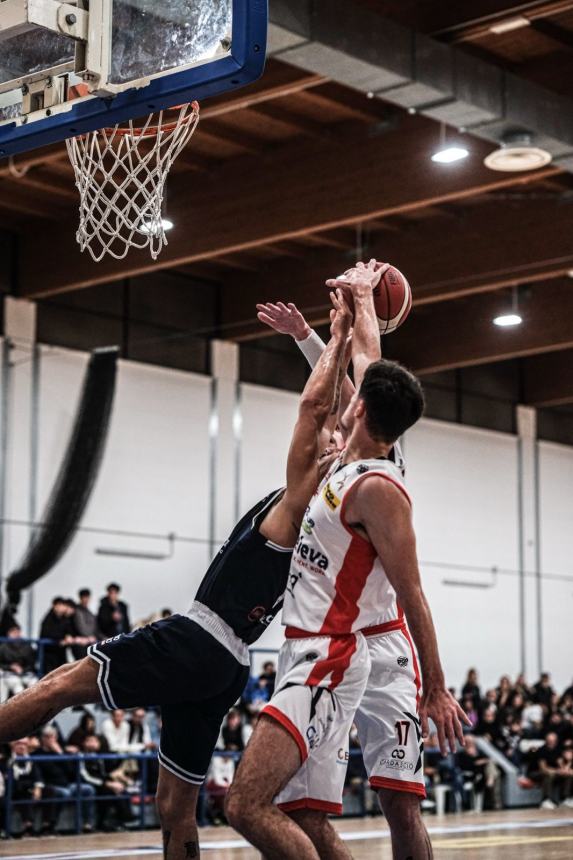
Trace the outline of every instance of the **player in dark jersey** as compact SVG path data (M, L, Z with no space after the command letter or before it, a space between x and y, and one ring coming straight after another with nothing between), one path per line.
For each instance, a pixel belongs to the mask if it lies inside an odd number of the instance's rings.
M281 607L292 553L306 508L318 483L319 456L329 420L336 420L337 399L346 370L345 351L351 316L340 291L333 298L331 340L304 388L288 457L286 487L261 501L240 521L209 568L188 614L173 616L131 633L119 635L90 647L87 658L63 666L41 679L36 685L0 706L0 744L34 733L64 708L101 701L108 709L161 705L162 727L159 756L161 765L157 799L164 840L164 859L177 860L200 857L195 818L196 800L216 743L223 718L242 693L249 675L248 645L257 640Z

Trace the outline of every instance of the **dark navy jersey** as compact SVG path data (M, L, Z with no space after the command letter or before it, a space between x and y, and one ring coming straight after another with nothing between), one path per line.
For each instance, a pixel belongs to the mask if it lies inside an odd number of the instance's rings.
M267 512L282 496L284 489L280 489L266 497L257 504L241 519L211 564L199 588L195 599L209 608L228 624L238 637L246 643L251 644L259 638L282 607L293 550L281 547L266 539L259 531L259 527Z

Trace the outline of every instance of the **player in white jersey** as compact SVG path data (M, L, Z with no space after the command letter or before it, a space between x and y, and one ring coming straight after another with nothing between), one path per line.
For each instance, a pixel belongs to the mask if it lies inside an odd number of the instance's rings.
M396 593L400 596L419 645L423 644L426 689L422 719L426 730L428 715L436 721L444 749L446 734L451 746L461 737L460 709L445 688L431 618L419 582L408 495L402 483L401 468L389 459L396 438L420 416L422 400L414 378L390 362L370 364L380 346L372 300L375 266L359 268L353 290L357 309L353 353L355 377L361 389L343 418L350 433L347 448L326 477L310 505L294 555L283 620L287 627L287 644L281 652L277 693L264 712L291 734L291 748L269 720L263 719L240 769L229 803L233 822L256 845L273 857L338 858L351 856L334 838L323 813L339 811L347 751L347 699L357 692L355 656L361 653L360 629L373 637L367 651L376 659L362 707L362 743L373 786L377 787L392 829L394 856L430 857L431 847L420 817L416 796L422 793L419 706L420 682L416 657ZM281 775L277 801L309 834L318 850L292 854L280 838L281 820L269 812L268 796ZM260 785L257 763L272 749L281 762L275 781ZM299 757L289 758L293 741L299 748ZM382 717L376 709L381 704L386 706Z

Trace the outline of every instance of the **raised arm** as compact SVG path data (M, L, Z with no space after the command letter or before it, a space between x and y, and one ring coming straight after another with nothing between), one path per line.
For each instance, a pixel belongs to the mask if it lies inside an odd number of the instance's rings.
M331 287L342 284L351 291L354 304L354 317L352 351L352 357L355 387L359 389L368 366L381 358L381 344L380 333L374 306L373 290L380 280L388 264L381 264L372 259L367 265L360 262L338 279L329 279L326 284Z
M305 357L311 368L315 367L323 352L326 345L316 331L310 327L307 321L294 303L276 302L276 303L257 304L258 319L278 333L290 335ZM351 356L348 355L348 360L341 365L342 378L340 382L340 411L344 412L351 401L356 389L346 371Z
M346 515L348 522L365 530L383 564L385 572L397 595L398 603L403 609L420 658L423 686L420 713L423 735L428 736L429 731L428 718L432 719L436 726L442 754L447 754L447 743L454 753L456 749L456 738L463 744L462 720L470 725L468 717L447 689L439 654L436 634L430 609L422 587L416 552L416 544L409 501L400 490L384 478L373 475L359 484L350 501Z
M261 528L264 535L279 543L296 539L302 518L318 482L318 461L321 433L335 406L337 382L340 374L340 366L344 356L352 316L340 290L332 297L334 308L332 313L331 339L308 380L300 399L298 415L291 442L287 464L287 486L283 498L268 514Z

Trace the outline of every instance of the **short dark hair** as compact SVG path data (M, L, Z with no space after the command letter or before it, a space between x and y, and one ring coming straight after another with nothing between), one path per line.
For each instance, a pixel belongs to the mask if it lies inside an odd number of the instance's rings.
M406 430L417 422L424 412L424 396L420 382L414 375L396 362L380 359L367 368L359 393L360 397L365 402L366 414L365 420L368 432L374 440L389 443L395 442Z
M87 588L83 588L79 590L78 595L80 599L86 597L91 597L91 590Z
M106 590L109 592L111 590L115 590L119 592L121 591L121 586L118 584L113 582L108 585Z

